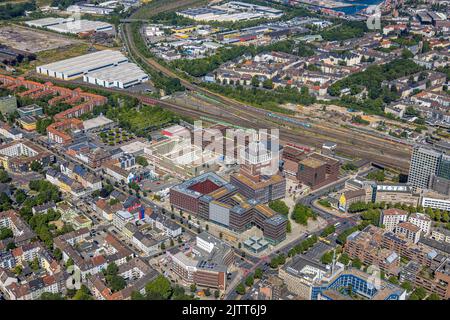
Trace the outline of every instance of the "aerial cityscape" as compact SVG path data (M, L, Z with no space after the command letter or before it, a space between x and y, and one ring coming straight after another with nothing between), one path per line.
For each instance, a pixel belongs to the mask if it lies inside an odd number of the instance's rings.
M419 0L0 0L0 300L58 300L176 300L210 302L288 300L450 300L450 1ZM209 314L223 310L191 309L192 305L182 315ZM259 305L246 314L265 314L266 305Z

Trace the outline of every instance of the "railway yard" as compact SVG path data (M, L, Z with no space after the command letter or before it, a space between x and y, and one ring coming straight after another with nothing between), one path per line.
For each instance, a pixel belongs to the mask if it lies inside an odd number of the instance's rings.
M210 104L210 100L205 101L208 106L200 110L200 106L193 110L189 105L180 106L166 101L158 101L158 104L189 116L194 117L200 114L206 114L214 118L232 123L246 128L271 128L275 126L280 127L280 141L319 147L328 140L338 142L337 151L354 158L362 158L394 168L398 168L406 173L409 167L409 161L411 150L410 146L369 135L361 135L344 128L330 127L323 124L314 124L309 128L293 125L287 121L274 121L273 117L269 117L266 111L252 107L210 91L186 80L167 68L158 63L155 59L145 57L139 52L132 41L131 28L129 24L124 24L122 35L131 55L143 61L149 67L157 70L170 77L179 78L181 83L190 91L202 93L218 102L214 106Z

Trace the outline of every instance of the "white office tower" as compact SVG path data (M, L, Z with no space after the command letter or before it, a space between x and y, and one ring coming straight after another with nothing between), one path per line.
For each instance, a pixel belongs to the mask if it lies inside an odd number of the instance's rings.
M430 179L432 175L436 174L441 157L442 153L434 150L421 147L415 147L412 154L410 167L408 179L408 183L417 188L426 189L428 188L430 183Z

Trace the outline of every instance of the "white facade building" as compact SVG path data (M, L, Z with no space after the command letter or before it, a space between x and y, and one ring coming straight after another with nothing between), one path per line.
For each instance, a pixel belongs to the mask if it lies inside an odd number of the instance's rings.
M385 229L389 231L393 231L400 222L407 221L408 214L406 211L394 208L383 210L382 209L381 220L381 224L385 226Z
M422 232L424 235L428 235L430 233L431 229L431 220L429 216L425 214L419 213L414 213L409 216L408 221L420 228Z
M449 200L437 198L429 197L423 197L422 199L422 203L421 203L424 208L429 207L433 209L438 209L446 211L450 211L450 198Z

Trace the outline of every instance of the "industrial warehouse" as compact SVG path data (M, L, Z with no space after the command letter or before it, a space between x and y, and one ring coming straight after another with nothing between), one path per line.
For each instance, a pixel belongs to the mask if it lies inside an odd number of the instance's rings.
M43 28L57 32L62 33L79 34L91 32L113 32L113 26L108 23L100 21L92 21L83 19L79 20L75 20L74 18L57 18L49 17L51 18L46 18L25 22L25 24L32 27Z
M116 87L123 89L127 88L136 84L144 82L149 79L148 75L144 72L136 65L132 63L123 63L115 67L103 69L97 71L91 72L83 76L83 81L88 82L92 84L96 84L107 88Z
M283 15L283 11L272 8L258 5L235 1L229 2L221 5L209 6L207 7L193 8L177 12L177 14L197 21L238 21L264 18L269 19L275 19L280 17Z
M84 81L106 87L111 87L126 88L136 84L148 81L148 77L136 64L128 62L128 58L119 52L112 50L104 50L76 57L37 67L36 70L38 73L64 80L73 80L82 77Z

